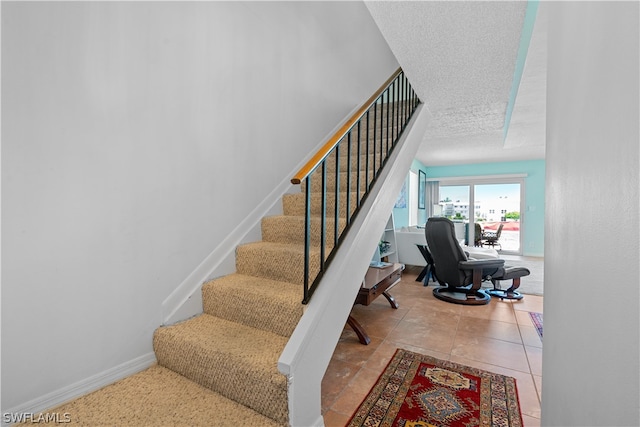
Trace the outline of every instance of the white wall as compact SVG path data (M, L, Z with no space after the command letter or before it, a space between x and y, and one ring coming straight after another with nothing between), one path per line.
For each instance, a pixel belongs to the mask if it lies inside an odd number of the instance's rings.
M639 139L639 2L559 2L540 4L550 8L547 125L544 342L543 360L542 426L640 426L639 277Z
M151 335L161 322L161 303L274 188L289 179L295 168L344 116L369 96L398 66L362 2L254 2L41 2L2 3L2 407L4 412L145 357L151 355Z

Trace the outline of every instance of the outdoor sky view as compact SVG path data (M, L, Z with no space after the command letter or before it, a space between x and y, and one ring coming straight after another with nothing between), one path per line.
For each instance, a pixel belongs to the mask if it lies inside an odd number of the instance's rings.
M519 201L520 197L520 184L488 184L486 185L476 185L476 191L481 188L483 193L480 195L476 193L475 198L475 202L489 202L495 199L506 198ZM469 203L469 186L448 186L440 185L440 200L442 201L448 197L455 202L459 200L462 203ZM517 210L519 210L519 204Z
M519 214L520 210L520 183L511 183L507 184L474 184L475 217L485 231L495 231L501 220L505 219L506 214L515 212ZM444 215L450 216L444 206L444 200L450 200L454 207L454 212L459 212L465 221L469 219L468 209L470 193L470 185L440 185L440 199ZM518 220L509 219L505 222L499 242L501 250L520 252L520 224Z

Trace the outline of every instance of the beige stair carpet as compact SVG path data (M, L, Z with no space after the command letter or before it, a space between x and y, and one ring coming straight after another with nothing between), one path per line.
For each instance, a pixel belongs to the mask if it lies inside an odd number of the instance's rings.
M280 425L273 420L206 388L201 386L162 366L154 365L148 369L68 403L49 410L42 414L43 419L48 414L57 414L58 420L70 422L64 424L50 423L57 425L70 425L88 427L152 427L166 426L185 427L236 427L240 425L274 427ZM29 426L45 424L26 422L20 426ZM34 419L38 419L39 414L35 414Z

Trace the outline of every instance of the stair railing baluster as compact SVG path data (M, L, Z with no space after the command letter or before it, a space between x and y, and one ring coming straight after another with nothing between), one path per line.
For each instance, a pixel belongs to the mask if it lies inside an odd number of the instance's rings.
M357 169L356 174L356 209L358 209L361 205L360 191L361 179L361 170L360 172L361 164L361 124L361 120L358 120L357 125L357 157L356 164L357 162L356 169Z
M396 139L396 119L395 114L397 103L396 105L395 84L395 79L392 85L392 94L391 94L393 106L392 107L391 119L392 123L392 147L394 147Z
M401 95L400 87L401 81L401 77L399 76L398 75L396 84L397 86L397 94L396 96L398 105L397 106L396 117L397 115L397 124L398 128L397 133L399 135L401 131L401 115L400 117L401 109L401 105L400 101Z
M401 132L401 119L400 114L401 110L401 106L400 97L401 99L400 90L401 78L399 75L396 82L396 89L397 95L396 93L397 105L396 117L397 123L397 133L396 138L398 137Z
M379 167L379 171L384 163L385 158L383 153L385 153L384 146L384 91L380 97L380 155L381 161Z
M389 88L385 91L387 100L386 107L386 151L388 156L389 150L389 146L390 140L389 142L390 130L389 126L390 124L390 111L391 105L389 97L390 93Z
M380 111L380 119L379 128L380 126L379 139L380 139L379 143L380 163L379 161L377 173L378 173L382 167L384 159L384 106L383 102L384 92L380 95L379 101Z
M384 91L380 96L379 100L380 112L380 119L379 128L380 126L379 137L380 141L379 142L380 162L378 168L378 173L383 165L384 157Z
M408 102L406 94L407 90L406 79L403 74L403 123L407 122L406 121L406 111L408 106Z
M380 153L378 166L376 170L376 177L378 176L379 172L382 167L383 161L383 151L384 153L383 146L383 107L382 100L383 94L381 94L379 98L380 112L380 129L379 140L380 138L379 145L379 155Z
M413 91L411 87L409 89L409 94L410 104L412 107L413 103Z
M401 130L403 130L405 116L404 118L404 85L405 81L404 77L401 72L400 79L399 96L400 100L399 101Z
M347 135L347 166L346 203L345 209L346 213L346 227L350 226L351 220L350 212L351 198L351 162L352 164L351 155L352 148L351 143L351 131L349 131Z
M340 143L335 148L335 175L334 198L334 243L333 247L336 247L338 243L338 226L339 208L340 200L339 202L340 190Z
M370 164L369 159L370 155L369 134L369 118L370 114L368 109L366 115L366 159L365 184L366 192L368 192L370 188L369 185L369 172Z
M374 104L373 129L373 180L377 177L376 156L377 158L376 147L377 149L376 144L377 136L376 132L377 128L377 101L379 100L376 100L376 104Z
M326 168L326 159L322 161L321 170L321 217L320 240L320 272L322 273L324 270L325 255L326 231Z
M405 123L406 125L406 120L408 120L408 114L410 105L409 98L409 89L406 78L405 79L405 97L406 101L405 110Z
M308 301L310 297L309 290L309 277L310 273L309 271L310 253L311 235L310 237L311 227L311 179L312 175L305 178L305 219L304 242L304 254L303 285L304 287L303 302Z

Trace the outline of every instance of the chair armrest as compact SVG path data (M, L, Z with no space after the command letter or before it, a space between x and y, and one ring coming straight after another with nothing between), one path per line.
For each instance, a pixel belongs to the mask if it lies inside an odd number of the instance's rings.
M494 268L503 267L506 261L502 259L473 259L475 260L459 261L459 268L467 270L472 270L478 268Z

